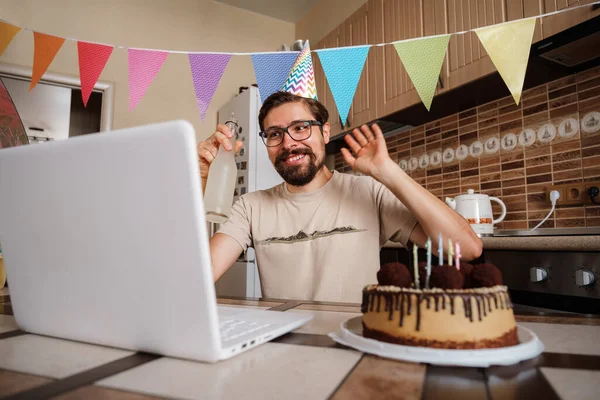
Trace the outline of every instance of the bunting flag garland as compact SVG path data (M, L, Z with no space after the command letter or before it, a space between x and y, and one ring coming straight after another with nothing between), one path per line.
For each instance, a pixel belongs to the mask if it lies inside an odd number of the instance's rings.
M201 116L202 121L204 121L207 110L225 69L231 58L231 54L189 54L189 61L191 69L198 108Z
M357 87L370 47L371 46L363 46L361 47L353 47L322 50L315 50L318 54L341 119L342 119L342 125L345 126L350 109Z
M42 33L34 32L34 57L31 82L30 84L29 91L30 91L35 87L46 71L65 41L64 38L48 35Z
M261 99L263 103L268 96L275 92L279 91L283 86L299 53L300 52L283 52L281 53L253 54L251 57Z
M475 31L478 37L507 86L517 105L519 104L528 62L530 49L536 24L536 18L530 19L518 20L513 22L477 29Z
M299 54L286 80L282 90L302 97L311 98L317 100L317 96L314 73L309 42L307 41L304 47Z
M86 106L93 89L99 78L114 48L110 46L78 41L78 54L80 75L83 105Z
M6 23L0 21L0 55L2 55L8 46L15 36L22 28Z
M128 49L128 71L129 93L129 108L131 112L144 95L152 82L160 70L168 55L168 52Z
M451 35L444 35L426 38L403 41L394 43L395 48L422 101L429 112L431 106L443 62Z
M225 69L232 56L251 56L262 102L274 92L280 90L318 100L310 47L308 40L300 52L196 52L149 49L138 49L81 41L77 39L59 37L16 26L0 19L0 57L21 30L34 32L34 51L30 91L37 85L50 66L66 40L76 41L83 102L85 106L115 47L128 50L129 109L133 111L160 71L169 53L186 54L189 60L198 109L203 122ZM315 50L319 57L343 124L347 124L347 118L370 47L393 45L425 107L430 110L450 37L475 32L517 104L520 103L532 40L537 19L585 8L600 4L600 0L596 0L538 15L499 24L447 34L410 39L389 43L382 43Z

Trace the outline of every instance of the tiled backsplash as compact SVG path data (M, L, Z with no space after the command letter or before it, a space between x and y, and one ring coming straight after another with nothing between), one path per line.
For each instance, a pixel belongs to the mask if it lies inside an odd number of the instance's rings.
M391 157L415 180L441 199L465 193L470 189L501 198L508 207L505 221L496 225L496 229L526 229L534 227L546 216L551 207L547 195L550 185L589 181L600 181L600 66L580 73L525 91L518 106L510 96L427 124L386 138ZM600 227L600 206L586 206L579 204L571 206L560 206L542 227L549 228ZM340 154L335 154L335 169L341 172L353 173ZM500 216L500 209L494 204L494 217Z

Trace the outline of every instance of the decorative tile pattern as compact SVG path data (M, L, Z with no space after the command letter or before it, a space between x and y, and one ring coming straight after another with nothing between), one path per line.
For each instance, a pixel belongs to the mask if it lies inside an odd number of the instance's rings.
M508 211L505 221L495 226L499 229L525 229L534 227L545 217L551 207L547 197L548 188L554 185L592 181L600 181L600 67L596 67L525 91L520 104L516 106L510 96L444 118L386 138L390 155L413 179L441 199L463 193L470 188L492 196L500 196L507 205ZM600 227L600 206L575 204L571 206L560 206L542 227L550 228L581 227ZM346 173L353 173L339 152L335 157L335 170ZM441 156L440 163L435 164L431 161L438 151ZM500 211L494 204L494 215Z

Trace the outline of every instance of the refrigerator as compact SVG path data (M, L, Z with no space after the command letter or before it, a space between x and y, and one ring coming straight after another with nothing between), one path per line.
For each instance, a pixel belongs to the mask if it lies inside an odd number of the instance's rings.
M267 189L279 184L283 181L268 158L266 147L259 136L258 114L261 106L258 88L252 86L237 95L218 110L218 123L223 124L233 116L238 120L238 140L243 141L243 147L236 156L237 178L233 202L237 201L241 195L258 190ZM261 297L260 281L255 253L253 248L249 248L238 259L230 269L216 282L216 291L218 296L252 297ZM215 232L219 229L216 223L211 230Z

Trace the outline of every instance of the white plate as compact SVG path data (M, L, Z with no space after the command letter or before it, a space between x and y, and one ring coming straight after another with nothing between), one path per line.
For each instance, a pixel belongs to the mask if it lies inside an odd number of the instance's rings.
M362 337L362 316L349 319L342 323L339 331L329 333L329 337L341 344L363 352L376 355L381 357L399 360L437 365L475 367L488 367L492 365L510 365L536 357L544 351L544 345L532 331L524 327L517 325L520 344L504 348L463 350L453 349L441 349L400 345L388 343Z

